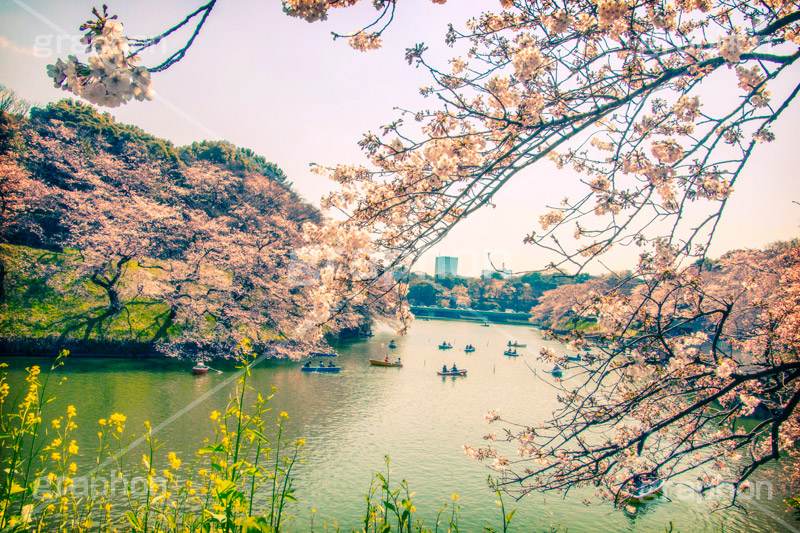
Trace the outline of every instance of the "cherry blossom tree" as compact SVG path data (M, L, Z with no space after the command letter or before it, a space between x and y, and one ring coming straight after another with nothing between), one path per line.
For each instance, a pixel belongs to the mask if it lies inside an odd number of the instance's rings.
M578 487L595 487L599 495L617 500L624 497L634 475L651 474L665 479L691 471L699 471L700 491L709 491L723 483L731 485L734 501L758 466L783 458L783 464L794 472L796 463L785 458L794 454L798 431L800 392L796 378L800 377L797 285L800 250L796 243L781 251L734 253L720 260L715 273L697 265L669 274L653 262L642 261L641 282L633 291L606 291L589 296L580 304L585 314L595 313L603 335L594 354L599 360L593 365L572 365L572 376L559 382L559 406L548 420L534 426L508 424L505 439L515 445L512 449L501 444L481 449L464 447L469 456L492 461L492 467L500 471L505 489L522 494L535 490L568 490ZM570 365L565 356L543 347L540 357L549 363ZM742 424L743 417L756 416L754 423ZM497 412L488 417L492 423L502 419ZM585 342L578 337L572 344L579 347Z
M61 263L70 280L47 285L62 295L59 316L44 326L43 333L87 340L114 338L155 344L171 356L198 353L225 355L245 337L261 348L294 337L306 314L308 286L295 283L290 274L296 252L303 244L303 225L315 226L322 222L318 210L301 200L281 178L278 170L253 154L228 145L224 149L241 156L235 163L207 159L192 146L185 149L192 154L183 162L184 149L177 149L136 129L120 125L80 104L59 102L20 121L19 133L25 150L9 151L0 165L7 186L0 191L8 206L2 213L2 242L60 251L60 263L31 266L28 278L48 275ZM328 327L328 331L361 326L370 309L350 305ZM299 358L304 345L293 342L280 355Z

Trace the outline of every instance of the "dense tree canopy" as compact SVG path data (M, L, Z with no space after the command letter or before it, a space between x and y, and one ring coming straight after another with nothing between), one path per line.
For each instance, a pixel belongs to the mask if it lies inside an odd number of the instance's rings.
M175 355L197 352L225 354L243 338L264 342L290 338L304 315L305 288L290 276L294 251L302 246L302 226L321 223L319 211L292 192L279 168L262 157L226 143L199 143L179 149L134 127L120 124L82 104L66 100L32 111L30 119L0 113L7 149L0 160L0 242L40 250L38 258L20 248L4 247L0 253L2 300L18 310L31 309L33 300L42 299L33 308L44 309L51 293L57 309L31 319L39 321L37 332L26 328L10 314L1 324L2 336L28 335L43 337L131 340L160 343L162 350ZM369 310L349 310L330 325L331 329L360 326ZM32 286L42 286L42 294L31 292Z

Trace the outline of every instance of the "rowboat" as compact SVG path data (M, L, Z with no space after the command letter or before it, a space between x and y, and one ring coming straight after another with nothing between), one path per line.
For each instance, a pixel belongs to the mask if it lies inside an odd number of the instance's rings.
M579 353L577 356L566 356L566 358L568 361L575 362L581 362L585 361Z
M508 346L512 348L523 348L527 347L527 344L521 344L516 342L512 343L509 340Z
M450 371L446 372L438 371L437 374L441 376L466 376L468 370L464 369L462 370L458 370L455 372Z
M490 327L490 324L488 322L484 322L482 325L482 327Z
M395 362L391 362L384 360L375 360L369 359L370 365L376 366L387 367L402 367L403 365L401 361L399 360Z
M655 477L642 477L642 484L635 488L626 489L624 492L624 501L641 502L661 491L666 483L666 479Z
M512 356L515 357L520 355L515 351L517 350L506 350L505 352L504 350L504 355L508 356Z
M390 349L394 349L398 347L397 346L394 340L391 340L388 346Z
M441 350L452 349L453 347L452 345L444 343L443 343L437 347Z
M197 375L206 373L209 371L209 367L208 367L202 362L198 362L192 369L193 373Z
M304 372L333 373L338 373L341 369L341 367L333 365L332 360L327 366L321 361L317 364L313 364L310 358L303 366L301 369ZM315 357L325 358L328 357L337 357L338 354L331 352L312 352L309 354L312 358Z
M465 347L465 352L469 353L472 352L473 352L477 349L473 346L469 345L470 346Z
M562 372L561 368L557 365L555 365L551 371L548 372L554 377L557 378L561 378L562 376Z
M304 366L300 368L304 372L329 373L337 373L341 371L341 367L333 366L324 366L322 364L315 366Z

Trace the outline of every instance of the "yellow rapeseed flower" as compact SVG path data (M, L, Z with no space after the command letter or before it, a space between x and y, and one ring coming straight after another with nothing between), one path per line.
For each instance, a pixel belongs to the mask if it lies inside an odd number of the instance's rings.
M286 411L282 411L280 414L280 418L283 419L288 419L289 417L288 413Z
M220 414L221 413L215 410L211 412L210 419L214 421L215 421L219 418Z
M52 427L55 429L60 429L61 422L62 418L57 418L59 419L53 419L51 423Z
M76 440L72 440L68 448L68 452L73 455L78 453L79 449L79 448L76 444Z
M181 463L181 459L178 458L174 452L170 452L168 455L168 460L170 463L170 467L172 470L176 470L180 467Z
M38 366L26 367L26 371L28 372L28 376L26 377L26 381L30 382L35 380L36 378L40 373L40 367L37 365Z
M73 405L69 405L67 409L67 414L69 418L75 417L77 413L75 408Z

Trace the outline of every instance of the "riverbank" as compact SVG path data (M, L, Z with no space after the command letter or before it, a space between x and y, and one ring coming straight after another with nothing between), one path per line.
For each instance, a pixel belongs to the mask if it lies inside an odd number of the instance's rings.
M71 358L142 359L192 360L201 358L205 360L234 360L233 354L237 353L236 347L209 343L205 344L194 343L182 345L131 340L127 339L79 339L73 338L61 339L56 336L34 338L26 337L0 337L0 357L55 358L63 350L69 351ZM272 353L270 359L292 359L289 354L292 350L307 352L313 348L323 350L319 345L310 345L285 340L272 342L250 342L255 354Z
M52 358L57 356L63 348L68 350L71 357L126 358L166 358L164 354L156 350L152 343L132 340L73 339L66 339L62 340L55 336L50 337L32 338L22 337L0 338L0 357L37 357Z
M502 324L531 325L529 321L532 315L526 313L513 313L498 311L482 311L471 309L433 307L415 306L411 306L411 311L416 318L423 319L427 318L432 319L450 319L482 323L484 322Z

